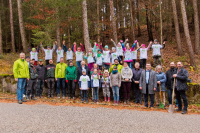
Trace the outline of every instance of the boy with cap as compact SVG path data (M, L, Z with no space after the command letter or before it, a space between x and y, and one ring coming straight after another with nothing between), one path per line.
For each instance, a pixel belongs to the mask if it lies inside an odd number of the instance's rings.
M79 82L79 87L81 91L81 100L83 103L85 99L86 103L88 103L88 92L90 85L90 80L89 76L86 75L86 70L84 69L83 68L82 73L83 75L80 77Z
M43 90L44 85L45 75L45 66L43 64L43 60L41 59L39 59L39 64L36 68L37 74L38 75L37 86L36 93L37 97L40 97L41 99Z
M36 51L36 48L32 48L32 51L29 45L28 43L29 53L30 51L30 56L31 60L34 59L35 60L34 65L37 66L38 57L39 49L39 45Z
M47 50L46 48L45 50L42 44L42 42L40 42L40 45L42 49L45 53L45 61L47 66L49 64L49 60L52 59L53 52L55 49L55 44L53 45L53 49L51 49L51 46L47 46Z

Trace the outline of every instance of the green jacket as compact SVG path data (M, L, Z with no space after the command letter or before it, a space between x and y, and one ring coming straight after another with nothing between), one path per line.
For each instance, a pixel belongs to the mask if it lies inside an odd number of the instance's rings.
M67 64L64 63L60 63L56 65L55 76L56 80L58 78L65 78L65 71L67 67Z
M118 64L117 67L119 73L121 74L121 69L124 67L122 65ZM114 66L117 66L115 64L111 66L109 70L109 73L112 73Z
M69 66L66 68L65 75L66 80L76 80L77 78L77 70L75 66Z
M13 69L13 73L15 78L29 78L29 68L28 64L25 60L19 59L18 60L14 62Z

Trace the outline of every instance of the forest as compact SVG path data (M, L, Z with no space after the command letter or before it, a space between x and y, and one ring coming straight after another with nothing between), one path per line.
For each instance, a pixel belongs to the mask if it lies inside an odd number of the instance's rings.
M160 42L166 41L174 47L172 48L177 50L177 56L183 56L187 52L189 59L189 65L195 67L196 69L195 56L200 54L199 32L200 4L200 0L0 0L0 55L7 53L28 52L28 46L34 47L39 46L40 42L42 42L44 46L52 46L54 41L58 41L58 45L62 45L62 41L65 40L68 47L71 47L75 41L78 43L83 43L87 50L92 46L94 42L100 43L101 41L103 45L112 45L111 38L117 43L120 40L129 39L129 43L133 43L136 40L140 40L142 45L142 43L147 44L155 39L159 39Z

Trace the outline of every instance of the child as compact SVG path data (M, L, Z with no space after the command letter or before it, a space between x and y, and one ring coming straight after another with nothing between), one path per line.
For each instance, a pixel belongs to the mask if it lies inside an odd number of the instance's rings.
M116 51L118 56L120 60L120 64L122 65L123 57L123 53L122 44L120 43L123 43L123 40L119 40L121 41L116 45L116 44L113 40L112 38L111 40L116 48ZM126 45L126 42L129 40L126 40L125 43Z
M57 63L60 63L60 58L64 57L63 54L64 56L64 51L60 45L57 49L57 41L55 41L55 48L57 55Z
M118 55L116 51L116 48L114 47L112 47L112 51L111 56L112 61L111 62L113 66L114 62L115 58L116 59L121 60L119 59L118 59ZM119 62L120 62L120 61L119 60Z
M38 57L39 49L39 45L36 51L36 48L32 48L32 51L31 49L29 45L28 44L30 55L31 60L34 59L35 59L34 65L37 66Z
M93 68L94 62L94 57L93 59L94 56L92 50L92 48L90 48L87 54L85 54L87 55L83 57L86 59L87 59L88 66L90 70ZM88 54L88 58L87 56Z
M121 85L121 76L117 69L117 66L114 66L113 70L110 76L110 85L112 89L113 93L114 101L115 105L117 103L118 105L119 101L119 89Z
M101 80L103 92L105 103L107 99L106 98L106 94L108 97L108 102L110 102L110 89L109 91L110 85L110 79L108 70L104 70L104 72L103 76Z
M95 63L96 61L97 55L99 48L99 43L98 45L95 41L94 43L93 52ZM101 45L101 47L102 47L102 46Z
M66 52L66 56L67 64L69 67L69 62L72 61L73 61L73 45L72 48L68 48L68 50L65 44L63 44L64 48Z
M130 50L130 47L128 43L126 44L126 48L122 42L122 47L125 54L124 55L125 57L124 62L127 62L129 67L132 68L132 61L133 63L132 56L132 52L137 42L137 39Z
M80 65L81 67L81 61L83 61L83 55L84 57L83 51L84 53L84 48L82 44L80 42L81 47L78 47L76 51L76 42L74 42L74 51L76 55L77 69ZM81 50L82 48L82 52Z
M94 69L94 71L92 75L91 76L91 86L93 89L93 102L97 102L98 104L98 90L100 85L99 78L100 80L100 75L98 73L97 69Z
M131 54L133 60L132 64L132 68L136 67L135 66L135 65L137 58L137 51L141 48L135 49L135 48L134 46L132 53L131 51L132 56ZM136 43L139 45L139 42Z
M106 45L105 48L104 52L103 50L104 60L103 58L104 67L108 68L106 69L109 70L110 64L110 50L108 49L108 45Z
M28 67L30 64L30 57L29 56L25 56L27 57L25 58L27 63L28 63Z
M45 53L45 61L47 66L49 64L49 60L52 59L53 52L55 49L55 44L53 45L53 49L51 49L51 46L47 46L47 50L46 48L45 50L42 44L42 42L40 42L40 45L42 49Z
M83 68L82 73L83 74L80 78L79 81L79 85L81 92L81 99L83 103L85 99L86 103L88 103L88 92L90 85L90 80L89 76L86 75L86 70L84 69Z
M97 64L99 69L102 70L102 66L103 60L102 50L100 49L99 48L98 53L96 59L96 64Z
M149 46L146 48L145 44L142 44L141 47L143 48L140 48L140 68L141 68L145 69L146 65L147 56L147 52L149 49L151 45L150 43ZM137 43L137 47L139 47L139 43Z

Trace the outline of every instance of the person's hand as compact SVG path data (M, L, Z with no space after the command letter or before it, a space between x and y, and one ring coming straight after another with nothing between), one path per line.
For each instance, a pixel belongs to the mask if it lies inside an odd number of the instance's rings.
M128 41L128 37L127 39L124 41Z
M29 81L29 78L27 78L27 81Z
M120 61L120 65L121 64L124 62Z
M125 81L129 81L129 79L125 79Z
M110 40L113 41L113 39Z
M157 84L161 84L161 82L159 81L157 81Z
M176 78L177 76L177 74L173 74L173 78Z
M88 91L90 89L88 86Z
M167 42L165 41L162 43L165 44Z
M15 80L17 83L18 79L18 78L16 78Z
M152 89L155 91L156 91L156 88Z
M99 44L102 45L102 43Z
M133 81L137 84L139 84L139 81Z
M44 81L47 82L47 80Z
M154 42L150 41L150 45L151 44Z
M85 55L83 52L83 57Z
M77 80L74 81L77 82Z
M83 45L81 42L80 45Z
M82 89L80 88L79 88L80 90Z
M139 87L140 90L142 90L142 87Z
M57 81L57 78L54 80Z
M68 80L66 80L66 83L68 83Z

